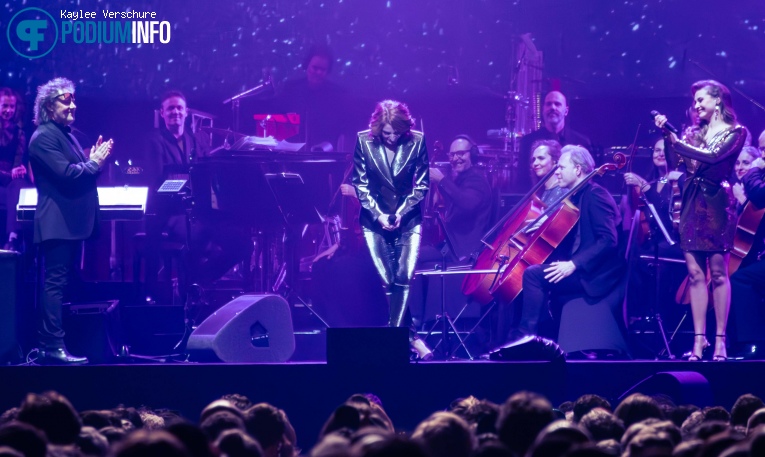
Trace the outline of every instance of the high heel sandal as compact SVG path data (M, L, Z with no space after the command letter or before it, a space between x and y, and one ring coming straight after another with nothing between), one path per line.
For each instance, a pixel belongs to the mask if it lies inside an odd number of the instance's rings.
M715 352L713 355L712 360L718 362L727 361L726 335L716 335L715 338L718 339L722 339L723 346L723 350L724 354L718 353L718 345L716 340L715 347Z
M693 347L691 351L691 354L687 360L693 362L697 361L701 361L704 352L710 345L706 338L704 334L694 334L694 343ZM696 340L698 337L702 337L702 342L703 342L700 353L696 354Z

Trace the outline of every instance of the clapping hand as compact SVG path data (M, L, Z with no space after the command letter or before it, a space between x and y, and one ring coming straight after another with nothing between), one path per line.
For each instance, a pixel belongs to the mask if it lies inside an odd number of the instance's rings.
M104 163L111 153L113 145L113 138L105 142L104 143L102 135L101 137L100 135L95 145L91 148L89 156L90 160L95 161L100 168Z

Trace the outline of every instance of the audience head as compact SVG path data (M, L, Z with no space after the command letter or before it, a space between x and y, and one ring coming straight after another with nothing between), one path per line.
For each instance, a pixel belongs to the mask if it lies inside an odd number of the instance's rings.
M611 405L605 398L592 394L588 394L582 396L577 399L573 406L573 422L578 423L585 414L596 408L600 408L606 411L611 411Z
M289 422L285 413L281 410L267 403L260 403L254 405L246 411L245 416L246 431L258 441L262 448L266 457L292 457L294 453L294 447L296 440L294 430Z
M450 405L450 411L466 420L474 428L476 436L488 433L497 434L496 424L499 412L499 406L496 404L487 400L480 400L473 396L468 397L456 400Z
M76 445L83 454L91 456L105 456L109 450L109 441L95 428L91 426L83 426L78 437L75 442Z
M428 451L431 457L469 457L472 453L476 444L475 436L472 431L470 425L463 419L455 414L447 412L436 412L418 425L412 435L412 439L420 441Z
M64 396L56 392L50 391L41 394L29 393L20 406L17 420L30 424L45 433L48 441L53 444L72 444L79 435L81 426L80 418L73 406Z
M601 408L595 408L584 415L578 423L589 432L595 442L612 439L619 441L621 440L625 430L623 422L610 412Z
M167 431L159 430L136 430L130 434L116 445L112 453L113 457L191 457L190 453L186 450L181 441Z
M526 391L521 391L511 396L501 405L497 425L499 439L513 452L520 455L524 454L534 441L538 433L556 419L550 403L546 398L538 394Z
M213 457L214 454L210 446L210 441L204 431L199 427L188 422L176 422L167 427L166 431L170 433L181 442L191 455L191 457ZM221 434L225 433L229 430L224 430Z
M654 418L663 419L663 413L657 402L652 398L639 393L634 393L626 398L619 404L614 412L615 415L624 422L626 428L633 424L649 418Z
M0 426L0 446L4 446L12 448L22 452L25 457L46 457L47 440L43 432L31 425L23 422L14 421Z
M365 447L365 451L362 457L431 457L421 444L413 440L397 436L389 436L371 443Z
M242 430L235 429L223 431L215 442L215 447L221 452L228 457L264 457L264 452L257 441Z

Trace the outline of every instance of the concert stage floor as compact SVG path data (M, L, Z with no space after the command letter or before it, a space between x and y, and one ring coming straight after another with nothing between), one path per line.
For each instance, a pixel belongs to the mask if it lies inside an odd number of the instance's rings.
M765 362L754 361L708 362L663 361L611 361L525 362L453 361L416 363L394 366L356 366L315 363L253 364L208 364L194 363L99 365L74 367L16 366L0 368L0 411L18 405L26 393L55 389L67 396L78 410L110 408L119 404L176 410L193 422L206 404L223 394L238 393L246 395L255 402L269 402L285 410L297 431L300 446L306 449L313 445L323 423L334 409L353 393L370 392L378 395L398 429L411 430L430 413L447 408L453 399L470 395L502 403L511 393L524 389L543 393L556 405L586 393L596 393L607 398L615 405L619 397L641 381L659 372L679 372L696 380L697 384L660 382L677 403L706 403L698 394L707 388L693 371L707 379L712 404L730 408L739 395L750 392L765 399Z

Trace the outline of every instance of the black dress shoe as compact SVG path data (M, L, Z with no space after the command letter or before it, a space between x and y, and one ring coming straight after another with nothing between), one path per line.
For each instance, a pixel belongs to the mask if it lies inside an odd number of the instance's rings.
M88 363L88 359L85 357L80 357L72 355L64 348L57 348L55 349L41 349L37 361L40 365L79 365Z

